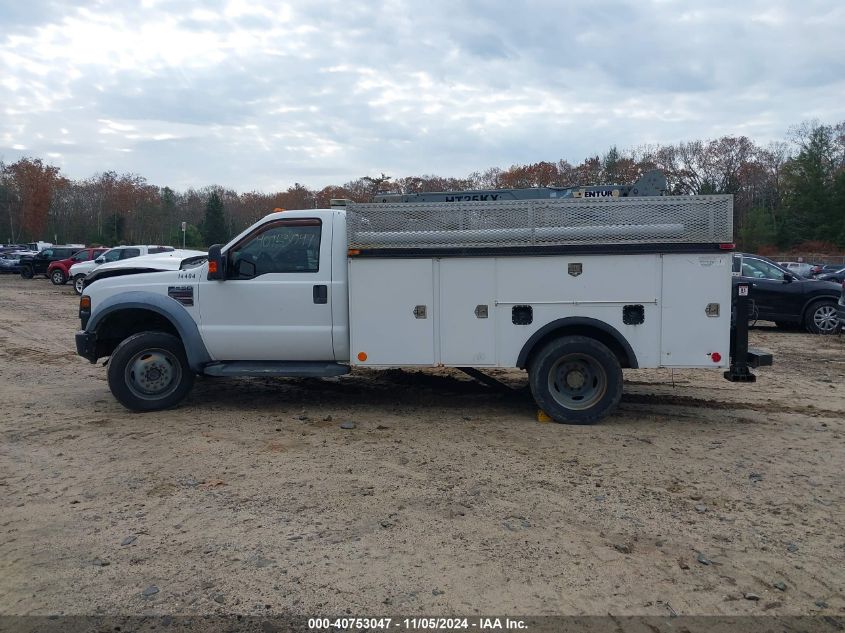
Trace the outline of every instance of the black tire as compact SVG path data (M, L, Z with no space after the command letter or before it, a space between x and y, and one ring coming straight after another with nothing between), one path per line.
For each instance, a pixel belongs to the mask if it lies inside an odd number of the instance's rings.
M834 334L838 332L842 326L839 322L837 315L837 303L832 299L824 299L812 303L807 309L805 313L804 322L807 331L813 334L826 335Z
M33 270L30 266L22 266L20 269L20 274L22 278L27 279L32 279L34 275Z
M117 400L127 408L134 411L154 411L169 408L179 403L191 390L194 380L194 372L189 367L181 341L175 336L161 332L144 332L133 335L121 342L110 357L107 375L110 389Z
M77 274L73 279L74 289L77 295L82 295L84 289L83 288L85 276L84 274Z
M605 345L594 339L582 336L565 336L549 342L532 357L529 370L529 383L532 394L538 406L556 422L572 424L594 424L612 412L621 400L623 380L621 366L615 355Z
M51 282L55 285L64 285L67 281L67 277L61 269L54 269L50 276Z

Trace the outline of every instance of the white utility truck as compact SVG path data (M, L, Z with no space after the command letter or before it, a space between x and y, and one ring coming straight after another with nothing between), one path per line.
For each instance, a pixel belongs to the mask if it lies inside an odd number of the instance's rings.
M622 368L721 368L730 380L754 381L750 367L771 363L771 355L748 351L744 298L736 302L736 334L732 327L731 253L732 247L732 196L665 196L662 174L649 173L634 185L378 196L372 204L333 200L333 208L277 212L267 216L223 246L213 246L203 264L190 263L180 270L102 279L86 287L79 306L83 329L76 336L78 353L92 362L108 356L108 381L114 397L131 410L156 410L176 405L191 390L195 375L323 377L344 375L355 367L456 367L472 373L493 367L526 368L533 397L541 409L558 422L594 423L612 411L622 397Z

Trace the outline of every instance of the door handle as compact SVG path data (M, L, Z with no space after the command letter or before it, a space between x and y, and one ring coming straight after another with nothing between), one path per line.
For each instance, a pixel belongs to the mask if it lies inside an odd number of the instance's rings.
M328 294L328 290L327 285L313 285L313 303L318 304L327 304Z

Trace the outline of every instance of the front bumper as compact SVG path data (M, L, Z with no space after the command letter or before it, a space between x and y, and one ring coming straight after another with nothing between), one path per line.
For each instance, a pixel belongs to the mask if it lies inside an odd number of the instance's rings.
M97 360L96 347L96 332L88 332L84 330L81 330L76 333L75 337L77 350L77 354L95 364Z

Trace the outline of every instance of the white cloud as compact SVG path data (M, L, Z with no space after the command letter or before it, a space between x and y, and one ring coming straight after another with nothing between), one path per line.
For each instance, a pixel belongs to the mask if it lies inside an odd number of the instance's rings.
M491 166L563 158L576 161L610 147L746 133L762 142L783 137L788 126L811 117L833 122L842 118L841 100L845 90L845 10L837 0L811 0L799 6L782 0L642 3L600 0L567 3L539 0L528 6L503 1L452 0L371 2L219 0L189 6L170 0L98 4L85 8L35 1L0 7L5 34L0 34L0 159L11 160L24 153L45 156L58 153L65 174L81 178L106 169L137 172L159 184L179 187L217 183L242 190L285 186L298 181L318 188L370 173L461 175Z

